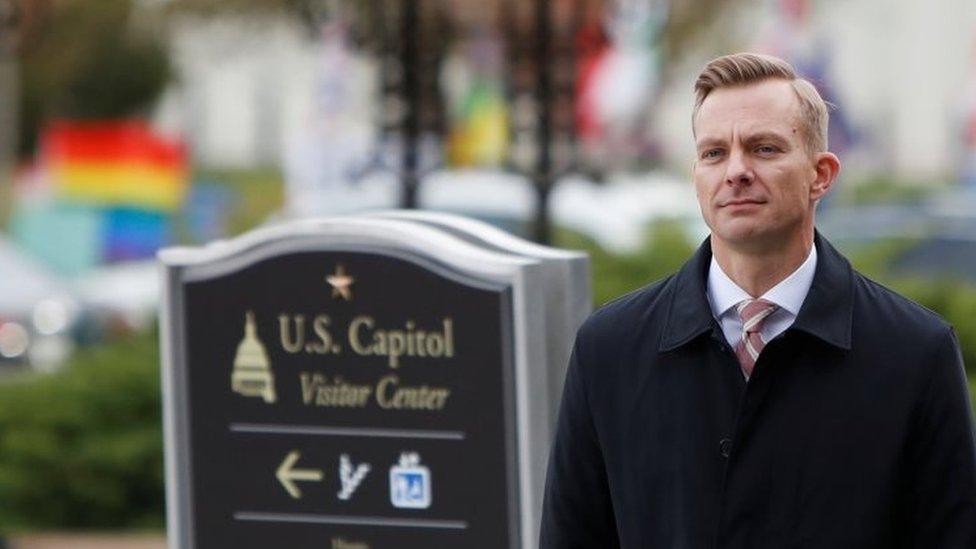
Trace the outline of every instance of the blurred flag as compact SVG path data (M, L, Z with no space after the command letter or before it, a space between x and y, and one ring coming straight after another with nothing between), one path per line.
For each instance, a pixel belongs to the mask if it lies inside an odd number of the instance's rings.
M373 166L372 161L380 159L383 150L374 117L379 85L367 55L354 49L351 36L351 22L342 11L323 23L318 43L315 49L316 63L310 84L311 101L300 109L304 112L303 123L290 128L286 131L286 145L283 150L283 168L285 180L285 213L290 216L305 217L324 215L341 211L337 207L357 192L351 188Z
M104 215L97 209L87 206L75 206L53 201L29 201L17 203L10 222L10 231L19 246L57 273L70 276L83 273L102 263L102 231Z
M455 167L487 167L500 165L506 158L510 139L509 132L509 112L502 75L502 47L498 36L485 29L480 29L473 37L463 42L452 53L441 72L441 83L447 97L450 120L448 143L448 162Z
M180 206L187 191L186 153L181 144L165 140L155 135L146 123L139 121L102 121L98 122L58 122L49 127L42 136L41 162L45 164L57 195L67 202L99 206L139 208L157 212L173 212Z
M603 126L598 106L597 91L600 84L599 77L605 72L603 68L612 48L604 32L602 21L592 20L580 28L575 41L577 54L576 110L575 114L577 134L582 141L589 142L601 139L603 135Z
M575 120L585 162L593 167L604 163L611 157L626 160L628 155L644 156L650 147L644 131L649 113L659 90L661 61L660 38L668 17L670 2L666 0L617 0L602 20L592 20L581 27L575 39L578 62L578 75Z
M15 185L11 230L21 246L62 274L77 275L104 263L151 258L159 248L171 242L171 219L183 204L188 188L186 152L183 144L159 137L143 121L59 121L42 131L40 152L36 166Z
M508 143L508 112L505 98L499 86L489 81L481 81L473 85L470 89L451 130L449 141L449 160L452 166L462 167L475 166L496 166L504 160Z
M108 210L105 214L102 230L102 259L106 262L115 262L148 258L153 256L155 252L170 242L170 224L163 213L135 209L119 208Z

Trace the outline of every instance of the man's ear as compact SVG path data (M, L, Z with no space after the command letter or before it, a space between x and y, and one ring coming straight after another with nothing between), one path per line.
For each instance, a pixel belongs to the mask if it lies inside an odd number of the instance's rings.
M815 201L823 197L828 191L836 180L841 170L841 166L839 158L835 155L829 152L816 153L814 168L816 172L816 177L811 188L811 199Z

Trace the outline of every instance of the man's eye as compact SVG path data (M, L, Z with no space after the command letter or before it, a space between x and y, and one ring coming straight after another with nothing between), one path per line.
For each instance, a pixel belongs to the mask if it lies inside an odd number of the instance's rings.
M701 159L714 159L720 157L722 153L722 149L711 149L704 151L701 155Z
M773 154L779 151L777 147L770 145L763 145L756 148L756 151L761 154Z

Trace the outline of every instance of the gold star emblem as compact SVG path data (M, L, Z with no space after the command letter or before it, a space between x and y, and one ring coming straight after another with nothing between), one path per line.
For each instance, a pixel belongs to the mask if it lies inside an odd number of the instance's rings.
M355 282L354 278L346 273L344 266L341 264L337 264L335 273L325 277L326 280L332 288L332 298L340 296L347 301L352 301L352 294L350 286Z

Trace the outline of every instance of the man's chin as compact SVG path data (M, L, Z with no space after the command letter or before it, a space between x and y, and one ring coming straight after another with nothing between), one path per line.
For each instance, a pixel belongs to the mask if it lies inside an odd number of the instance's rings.
M766 233L770 232L768 227L756 219L737 218L729 220L717 227L713 228L713 234L722 240L731 244L742 244L757 240L762 240Z
M757 251L767 248L769 241L776 241L776 232L759 222L748 223L743 219L739 219L735 223L731 223L713 229L711 238L720 240L719 244L727 248L736 249L744 251Z

